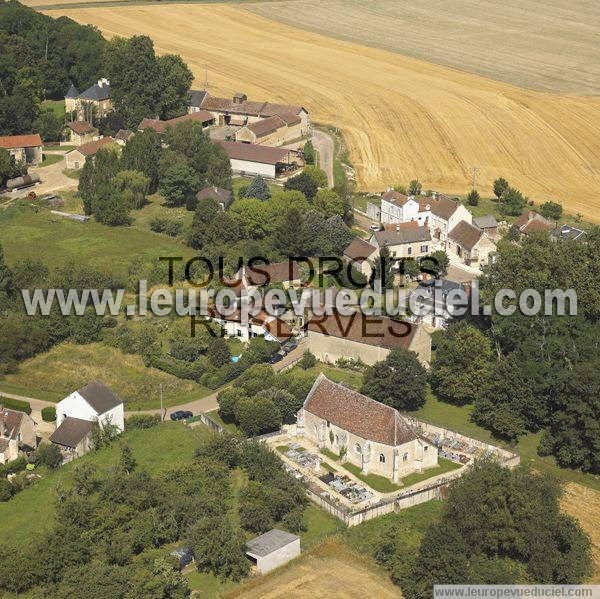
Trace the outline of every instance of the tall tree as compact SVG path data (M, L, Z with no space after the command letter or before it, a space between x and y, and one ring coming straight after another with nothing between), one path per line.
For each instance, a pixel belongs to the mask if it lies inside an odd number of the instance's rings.
M500 177L494 181L493 187L493 191L496 196L499 201L503 195L506 191L508 189L509 185L506 179Z
M159 166L162 154L161 140L158 134L153 130L149 129L142 132L138 132L131 138L123 149L122 156L122 167L127 170L132 170L144 173L149 178L149 187L148 192L152 194L156 192L159 182Z
M255 198L260 200L265 201L271 198L271 194L267 184L261 176L257 175L251 182L249 186L245 190L243 197L248 198Z
M180 56L171 54L165 54L156 59L159 77L160 87L160 100L157 106L157 111L160 118L166 120L185 114L187 111L187 93L190 88L194 78L192 72Z

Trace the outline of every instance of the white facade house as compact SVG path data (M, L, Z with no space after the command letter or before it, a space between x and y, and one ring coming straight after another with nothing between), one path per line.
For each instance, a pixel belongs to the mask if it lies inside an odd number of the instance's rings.
M124 404L102 381L95 381L72 393L56 405L57 427L49 440L61 447L66 461L75 457L79 457L91 449L91 434L93 427L97 424L102 428L110 424L116 427L120 433L124 430Z
M459 222L464 221L472 225L472 214L460 203L442 194L436 194L432 196L408 196L389 189L381 196L381 223L386 224L398 224L410 222L416 222L420 226L425 226L429 228L434 245L433 250L447 250L448 234Z

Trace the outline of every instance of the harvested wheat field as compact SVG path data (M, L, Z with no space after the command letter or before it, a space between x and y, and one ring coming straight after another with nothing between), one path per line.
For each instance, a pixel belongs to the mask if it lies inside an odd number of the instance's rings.
M565 486L565 492L562 502L562 508L569 514L577 519L584 530L590 536L592 544L592 553L595 566L595 572L590 582L600 585L600 492L582 486L574 483L570 483Z
M559 200L571 211L600 222L600 98L563 96L535 92L397 54L301 30L258 16L238 5L178 5L63 9L49 12L52 16L67 15L78 21L97 25L107 36L143 33L153 37L157 51L180 53L196 74L198 86L203 79L204 65L208 64L210 93L229 95L240 89L252 98L303 104L310 110L313 121L335 124L337 114L350 150L350 159L357 170L359 185L368 190L379 190L389 184L419 178L424 186L453 193L465 192L469 187L472 166L478 166L479 191L489 194L493 180L501 175L536 201Z
M225 596L229 598L240 597L247 599L282 599L290 597L297 599L314 599L335 597L341 599L363 599L367 597L375 597L383 599L390 599L402 597L400 590L391 583L386 573L370 563L365 558L349 550L341 541L328 540L307 554L276 571L243 584Z

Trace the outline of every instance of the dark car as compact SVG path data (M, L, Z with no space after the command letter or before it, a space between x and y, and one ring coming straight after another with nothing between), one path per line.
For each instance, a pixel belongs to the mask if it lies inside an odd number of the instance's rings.
M278 353L276 353L270 358L269 362L270 364L274 364L281 361L283 359L283 355Z
M188 411L179 410L174 412L170 414L170 419L174 421L187 419L193 416L192 412Z

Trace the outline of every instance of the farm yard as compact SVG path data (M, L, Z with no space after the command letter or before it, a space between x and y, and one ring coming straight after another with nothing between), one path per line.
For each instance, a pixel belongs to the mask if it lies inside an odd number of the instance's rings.
M350 159L357 172L359 186L367 190L380 190L389 184L419 178L425 186L456 194L467 189L472 179L472 167L477 166L479 189L488 194L493 180L502 175L536 201L560 200L571 213L579 213L588 220L599 221L600 198L589 191L599 188L600 172L596 148L600 125L600 99L537 92L395 53L299 29L255 14L272 8L276 19L287 3L275 3L269 6L180 4L60 9L47 12L54 17L63 15L98 26L107 37L140 33L153 37L157 51L179 53L196 74L196 86L204 79L204 66L208 64L209 90L212 94L229 96L233 91L242 90L250 97L308 105L313 121L334 124L338 118L350 151ZM311 26L302 20L313 11L310 7L296 14L301 26ZM345 23L337 3L325 9ZM433 36L423 30L422 39L427 48ZM543 85L523 79L523 85ZM578 79L594 79L593 72ZM499 63L510 64L509 56ZM487 62L499 62L489 55ZM462 68L476 70L465 63Z

